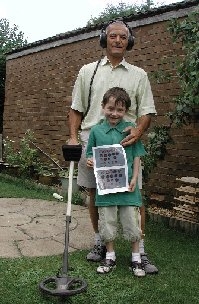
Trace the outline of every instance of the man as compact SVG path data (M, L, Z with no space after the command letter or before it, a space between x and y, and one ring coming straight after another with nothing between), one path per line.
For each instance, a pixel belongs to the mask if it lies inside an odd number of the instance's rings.
M72 95L72 103L69 115L69 121L70 137L68 143L70 145L78 144L78 131L81 126L80 139L83 147L83 151L81 159L78 165L78 184L83 187L89 190L90 199L89 210L91 222L95 233L95 244L93 249L87 256L87 260L92 261L98 261L102 259L105 253L105 248L102 244L98 230L98 216L97 207L95 207L95 196L96 186L94 174L86 165L85 151L90 129L92 126L99 122L102 117L101 107L101 103L104 93L110 88L116 86L124 88L128 93L131 99L131 105L125 117L127 121L137 122L136 128L127 128L123 131L130 134L120 143L124 146L131 144L137 141L148 128L150 124L152 114L156 114L153 98L149 81L145 71L126 62L124 56L126 50L131 50L134 43L134 39L131 29L124 22L115 20L108 23L107 27L103 28L100 38L100 45L106 49L106 56L101 60L83 66L80 70L76 80ZM142 256L142 262L145 267L145 271L150 274L157 273L158 269L154 265L150 263L144 251L144 240L140 241L140 252ZM145 207L141 207L141 226L144 239Z

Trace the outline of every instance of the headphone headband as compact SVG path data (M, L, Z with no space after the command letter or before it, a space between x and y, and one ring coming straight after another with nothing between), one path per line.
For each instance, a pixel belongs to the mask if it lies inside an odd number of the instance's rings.
M115 23L120 23L125 25L129 32L128 43L126 50L131 50L133 48L134 44L134 37L132 31L132 29L128 26L127 22L126 24L123 20L115 19L117 20L110 20L107 24L102 27L100 37L100 45L102 48L106 48L107 46L107 37L106 30L109 25Z
M130 35L133 36L132 30L127 23L122 20L118 19L114 20L111 20L106 24L102 27L101 32L105 33L106 30L108 26L114 23L117 23L124 24L129 31Z

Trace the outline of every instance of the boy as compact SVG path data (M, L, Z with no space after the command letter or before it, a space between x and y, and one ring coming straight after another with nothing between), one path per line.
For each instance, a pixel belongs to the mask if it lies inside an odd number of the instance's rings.
M141 194L137 182L139 170L140 156L144 155L145 151L142 143L138 140L137 142L131 145L124 147L127 159L128 171L129 191L100 195L96 192L96 201L95 203L98 208L99 216L99 225L100 235L106 246L106 257L101 263L97 270L98 273L107 273L116 267L116 257L114 249L114 239L116 238L117 230L117 211L119 211L120 221L122 225L124 238L132 242L132 259L130 268L134 275L140 277L145 276L145 272L141 262L141 257L139 251L139 241L141 238L141 231L139 227L139 208L142 203ZM93 168L92 147L105 145L118 144L126 137L126 133L122 131L129 126L134 126L132 122L127 122L123 119L131 104L130 98L126 91L122 88L117 87L113 87L104 94L102 102L102 108L105 119L101 122L92 128L89 137L86 154L87 158L87 166Z

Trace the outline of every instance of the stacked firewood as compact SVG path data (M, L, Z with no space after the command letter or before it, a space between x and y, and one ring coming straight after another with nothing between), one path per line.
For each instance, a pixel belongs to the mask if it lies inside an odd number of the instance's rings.
M178 183L179 181L179 186L180 187L176 188L176 195L174 198L174 205L173 209L175 210L177 214L176 218L194 223L199 223L199 179L194 177L182 177L177 179Z

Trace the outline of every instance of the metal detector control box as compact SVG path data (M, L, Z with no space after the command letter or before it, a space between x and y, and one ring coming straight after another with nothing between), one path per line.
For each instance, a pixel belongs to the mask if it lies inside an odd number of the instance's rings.
M62 146L63 158L64 156L65 161L74 161L78 162L80 159L82 151L82 147L79 143L79 145L66 145L66 144Z

